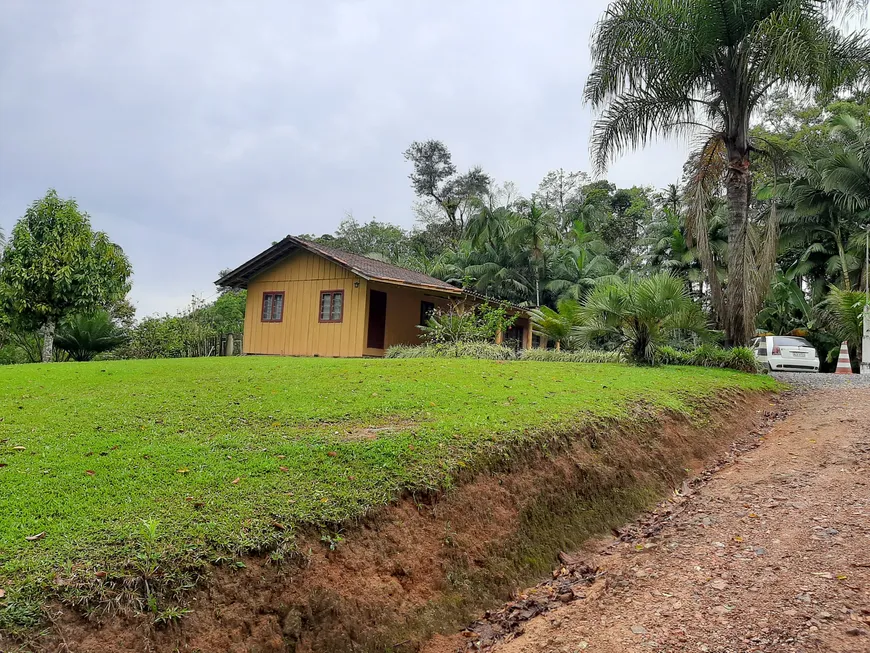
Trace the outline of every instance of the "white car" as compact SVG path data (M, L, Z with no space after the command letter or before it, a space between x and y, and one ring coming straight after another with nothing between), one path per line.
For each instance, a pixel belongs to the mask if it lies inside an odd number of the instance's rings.
M793 336L762 336L754 340L751 346L758 361L768 366L771 371L814 372L819 372L820 362L815 348L804 338Z

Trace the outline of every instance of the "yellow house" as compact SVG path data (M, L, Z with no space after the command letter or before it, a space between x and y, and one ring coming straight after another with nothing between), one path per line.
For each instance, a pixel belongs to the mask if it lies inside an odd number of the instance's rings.
M248 289L244 333L244 354L340 357L383 356L388 347L399 344L420 344L420 326L433 309L446 307L452 302L479 303L485 299L424 274L291 236L290 235L215 282L221 286ZM519 317L506 337L517 340L525 348L531 347L532 337L528 316L521 309L513 307Z

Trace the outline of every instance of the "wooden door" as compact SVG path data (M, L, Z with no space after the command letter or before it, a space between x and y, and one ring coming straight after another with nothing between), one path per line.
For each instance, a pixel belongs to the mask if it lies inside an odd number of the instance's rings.
M369 316L367 340L367 347L373 349L384 349L385 343L386 310L387 306L387 294L376 290L370 290L369 297Z

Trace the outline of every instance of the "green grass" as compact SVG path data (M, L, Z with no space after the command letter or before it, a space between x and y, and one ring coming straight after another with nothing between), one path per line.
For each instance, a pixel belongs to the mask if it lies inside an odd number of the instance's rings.
M568 433L593 419L623 416L638 401L683 413L726 388L773 389L776 383L765 377L701 368L636 368L613 364L577 364L434 359L416 360L357 360L250 358L102 362L0 367L0 585L7 597L0 600L0 629L32 625L45 594L74 592L73 582L59 590L56 578L92 578L98 569L118 575L147 564L157 549L162 560L209 560L249 551L265 551L292 545L293 531L303 525L337 525L396 498L402 491L449 487L460 471L473 469L554 432ZM392 426L389 431L358 433L361 428ZM37 542L25 538L45 532Z

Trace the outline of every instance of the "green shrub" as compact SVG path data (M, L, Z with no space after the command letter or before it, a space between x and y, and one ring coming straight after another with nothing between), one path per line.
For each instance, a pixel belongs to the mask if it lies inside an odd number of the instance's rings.
M584 349L569 351L561 351L541 349L529 349L521 351L520 359L530 361L556 362L591 363L611 363L620 362L622 358L620 352L588 349Z
M657 358L658 362L667 365L686 365L708 367L724 368L753 373L758 372L759 366L751 348L743 347L738 347L731 349L727 349L708 344L704 344L691 351L681 351L669 346L663 346L658 349Z
M405 345L397 345L389 348L386 353L385 358L470 358L496 360L515 360L517 356L514 350L506 346L485 342L455 342L453 343L441 343L415 346Z
M494 342L499 332L504 333L513 325L518 315L508 315L506 305L495 306L488 303L472 306L454 302L446 309L435 309L430 315L425 325L420 327L422 339L428 343L437 344L464 342L468 343L485 342Z
M104 310L90 315L76 315L68 322L62 325L55 338L55 346L59 349L67 352L74 361L89 361L99 354L111 351L127 341L127 335L114 324L109 313Z

